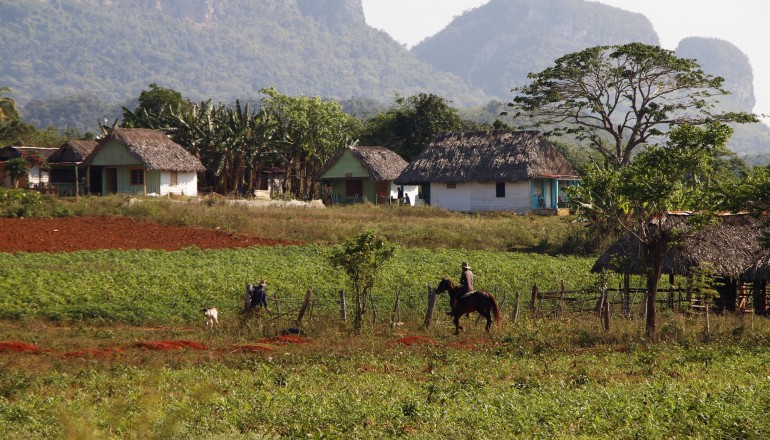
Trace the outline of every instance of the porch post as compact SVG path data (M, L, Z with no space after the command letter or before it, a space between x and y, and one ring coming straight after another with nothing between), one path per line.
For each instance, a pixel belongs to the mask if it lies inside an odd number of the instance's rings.
M76 199L78 198L79 194L79 180L78 169L78 165L77 163L74 165L75 169L75 195Z

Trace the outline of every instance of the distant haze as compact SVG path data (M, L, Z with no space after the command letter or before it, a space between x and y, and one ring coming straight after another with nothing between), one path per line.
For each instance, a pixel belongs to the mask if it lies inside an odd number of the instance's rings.
M600 0L605 4L645 15L652 23L664 48L674 50L683 38L692 36L721 38L735 45L748 56L754 72L754 89L757 102L753 112L770 115L770 53L765 46L769 33L766 22L770 14L770 3L765 0L739 0L735 1L713 0ZM496 0L362 0L367 23L371 26L388 32L394 39L410 48L427 37L432 36L465 11ZM770 116L763 121L770 124Z

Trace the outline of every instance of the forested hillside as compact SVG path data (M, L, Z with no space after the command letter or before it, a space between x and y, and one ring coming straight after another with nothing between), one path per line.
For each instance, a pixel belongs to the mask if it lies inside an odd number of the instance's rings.
M303 0L107 0L54 1L0 0L0 59L5 60L0 75L0 84L11 88L17 101L23 105L32 99L47 99L92 92L105 101L119 101L136 96L142 88L153 82L179 90L192 99L212 99L225 102L258 96L260 88L274 87L290 95L317 95L336 98L369 97L388 101L397 93L405 95L430 90L464 105L479 104L485 99L483 93L451 74L437 72L425 63L420 62L387 34L366 25L360 0L331 1Z
M82 131L93 130L99 117L118 118L122 105L134 109L139 92L152 83L174 89L193 101L211 99L215 103L252 102L262 98L259 90L270 86L290 96L302 95L347 100L345 107L383 108L396 97L430 92L449 100L455 107L474 112L493 101L506 102L512 99L511 89L527 82L527 74L547 68L557 57L592 46L636 41L658 45L658 37L646 16L585 0L493 0L456 18L446 28L409 51L384 32L366 25L361 0L0 0L0 60L0 87L9 87L24 119L38 127L74 128ZM685 39L677 50L679 55L698 59L708 73L726 77L725 86L735 94L724 100L729 109L751 110L754 104L751 68L745 55L733 45L716 39ZM735 151L748 154L767 154L770 131L765 125L739 128L731 145Z

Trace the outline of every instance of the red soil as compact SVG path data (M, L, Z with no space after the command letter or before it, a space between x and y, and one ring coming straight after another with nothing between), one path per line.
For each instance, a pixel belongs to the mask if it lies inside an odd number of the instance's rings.
M12 341L0 341L0 352L18 352L39 353L43 351L40 347L30 344L22 342Z
M67 217L63 218L35 219L0 218L0 252L53 252L106 249L152 249L173 251L196 245L199 249L213 249L281 245L289 243L215 230L169 226L123 217Z
M158 350L173 350L187 348L197 350L206 350L209 348L202 344L186 340L167 340L165 341L143 342L136 343L136 346L142 348Z
M424 344L435 345L436 341L426 337L418 336L408 336L395 340L394 343L406 345L422 345Z

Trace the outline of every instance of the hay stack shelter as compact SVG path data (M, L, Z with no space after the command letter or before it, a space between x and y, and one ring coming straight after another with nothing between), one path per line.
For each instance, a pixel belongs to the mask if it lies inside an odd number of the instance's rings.
M98 142L93 151L83 163L82 167L87 169L88 187L92 194L124 193L129 194L156 194L160 195L175 194L197 196L197 173L206 170L199 160L160 131L148 129L135 129L117 128Z
M78 140L70 140L61 145L52 155L48 157L48 162L50 166L50 182L56 189L58 196L71 196L83 194L87 186L87 180L85 174L79 172L79 168L96 146L98 141Z
M5 165L8 160L24 156L36 155L45 160L55 152L57 148L44 148L21 146L7 146L0 149L0 181L3 187L12 188L15 186L22 188L47 187L49 183L49 171L41 168L38 164L33 165L29 170L26 176L19 177L18 182L13 181L11 174L5 171Z
M691 277L693 268L698 267L702 268L709 267L722 285L717 288L720 294L718 307L732 311L741 306L741 300L748 296L748 287L743 283L755 280L747 276L749 268L768 251L763 250L759 241L763 229L761 220L746 214L726 214L720 216L717 222L697 230L688 235L674 248L669 251L663 263L662 273L668 274L671 280L676 276ZM629 233L620 239L601 255L592 268L592 272L610 270L625 274L643 275L645 271L641 243ZM684 223L690 213L667 213L663 220L668 227L679 227L685 230L693 228ZM754 305L759 306L756 300L756 291Z
M368 201L375 203L389 203L406 195L410 196L410 204L414 204L417 194L417 186L397 186L393 182L407 166L407 162L396 153L384 147L376 146L350 146L338 152L328 161L323 166L316 175L316 179L320 181L325 188L324 192L326 201L334 203L350 203Z
M556 213L566 200L565 187L578 184L579 177L567 161L541 132L496 130L487 132L451 132L438 134L431 143L402 173L395 181L399 184L421 185L421 195L428 204L458 211L487 211L502 210L522 213L532 211L543 213Z

